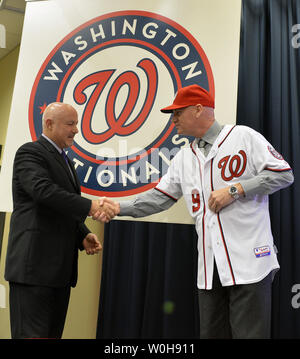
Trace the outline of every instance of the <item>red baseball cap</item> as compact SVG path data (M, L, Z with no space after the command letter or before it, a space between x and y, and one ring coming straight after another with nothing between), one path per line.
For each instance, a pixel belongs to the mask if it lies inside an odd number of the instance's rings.
M201 104L201 105L214 108L214 98L210 95L208 91L196 84L185 87L179 89L174 100L173 104L160 110L164 113L172 113L176 109L187 107L193 105Z

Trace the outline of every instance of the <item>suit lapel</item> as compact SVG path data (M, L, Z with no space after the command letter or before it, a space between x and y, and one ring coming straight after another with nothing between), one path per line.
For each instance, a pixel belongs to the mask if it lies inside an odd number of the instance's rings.
M68 162L72 171L74 179L73 177L72 179L72 174L71 174L69 169L62 156L52 144L46 139L42 136L40 136L37 141L42 145L51 153L54 158L59 164L63 170L67 175L70 181L74 187L77 193L80 193L80 184L78 180L77 174L73 164L68 157ZM75 183L74 181L75 178Z

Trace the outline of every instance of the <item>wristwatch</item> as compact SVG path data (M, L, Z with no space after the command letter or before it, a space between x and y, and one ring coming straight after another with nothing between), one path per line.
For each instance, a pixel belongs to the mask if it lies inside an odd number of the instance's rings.
M236 201L239 197L239 195L238 190L236 186L233 185L229 187L229 193Z

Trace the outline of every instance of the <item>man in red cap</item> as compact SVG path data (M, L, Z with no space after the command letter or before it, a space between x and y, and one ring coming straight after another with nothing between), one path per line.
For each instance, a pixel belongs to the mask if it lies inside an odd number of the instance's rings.
M204 89L197 85L192 85L190 86L179 89L172 105L161 109L161 112L166 113L174 113L173 121L177 129L178 134L192 136L201 138L213 123L214 119L214 98ZM201 113L201 117L206 117L207 121L204 122L194 121L192 115L199 109L197 116Z
M271 304L271 285L273 276L279 267L272 235L268 207L268 195L288 186L293 182L293 174L289 165L264 137L249 127L228 125L222 126L214 119L214 99L210 93L198 85L192 85L179 89L172 104L162 109L162 113L173 113L173 121L179 134L192 136L195 138L188 148L182 148L172 160L168 171L154 189L136 197L134 201L121 201L119 215L141 217L165 210L175 203L183 196L190 214L194 218L198 237L198 278L200 317L200 338L270 338Z
M214 99L210 93L207 90L195 84L179 89L174 100L173 104L165 108L161 109L161 112L166 113L171 113L175 110L181 109L192 105L196 105L200 104L206 107L213 108L215 107L214 103Z

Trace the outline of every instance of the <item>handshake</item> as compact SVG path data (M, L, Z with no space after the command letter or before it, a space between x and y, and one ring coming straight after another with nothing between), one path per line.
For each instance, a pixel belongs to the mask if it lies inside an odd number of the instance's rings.
M120 211L120 207L119 203L115 202L112 200L106 197L102 197L97 200L92 200L91 208L89 214L93 219L104 223L108 223L111 219L118 215Z

